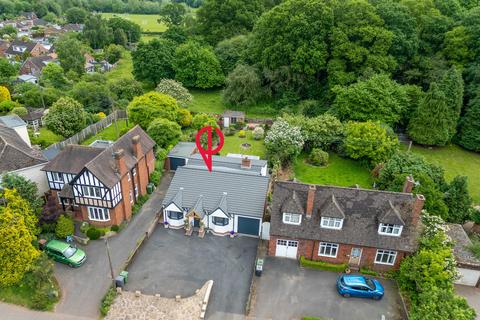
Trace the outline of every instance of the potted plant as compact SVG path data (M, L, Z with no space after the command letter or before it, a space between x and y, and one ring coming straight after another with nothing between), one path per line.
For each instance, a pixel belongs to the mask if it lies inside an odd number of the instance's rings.
M164 227L167 228L169 227L169 225L168 221L165 221L164 223Z
M235 237L234 236L234 232L235 234L234 230L231 230L229 233L231 238Z

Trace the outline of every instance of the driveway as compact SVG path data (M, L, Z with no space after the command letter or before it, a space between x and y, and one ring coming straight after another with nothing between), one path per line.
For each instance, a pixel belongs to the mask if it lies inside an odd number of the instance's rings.
M85 247L79 246L86 251L88 259L84 265L77 269L73 269L62 264L56 263L55 270L55 275L62 289L62 299L57 305L55 311L60 313L97 319L99 315L99 307L102 299L112 282L109 269L105 243L102 239L96 241L92 241ZM162 179L160 186L159 186L144 205L141 210L131 221L128 226L117 235L109 239L109 243L112 262L116 275L120 272L131 251L136 246L136 242L145 232L155 218L156 213L160 210L162 201L171 179L171 174L166 174Z
M383 315L388 320L398 320L402 319L401 301L395 284L387 280L380 280L385 288L385 297L379 301L357 298L344 298L338 295L335 287L337 273L316 270L299 268L297 260L267 257L262 276L257 279L257 295L253 310L251 315L261 319L300 319L305 316L316 317L324 317L328 319L343 320L381 320Z
M220 237L208 234L202 240L195 233L189 237L184 235L183 230L173 230L159 227L141 250L129 268L129 280L125 289L130 291L139 290L143 293L150 294L158 293L163 296L172 297L179 295L186 297L193 295L196 289L200 289L207 280L215 280L207 309L207 319L243 319L251 281L258 239L246 237L237 237L232 239L228 237Z

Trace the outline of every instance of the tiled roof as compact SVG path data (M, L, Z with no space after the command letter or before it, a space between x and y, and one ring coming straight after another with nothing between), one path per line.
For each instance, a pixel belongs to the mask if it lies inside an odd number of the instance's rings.
M460 224L447 224L447 233L452 239L455 243L454 248L454 255L456 260L459 265L466 267L471 267L480 270L480 259L477 259L473 254L468 248L472 245L472 242L463 228Z
M12 114L14 115L10 115L2 116L0 118L0 123L10 128L12 128L22 126L26 126L26 124L18 115Z
M75 145L67 145L62 151L45 166L42 170L45 171L51 171L55 172L68 173L76 175L85 167L85 165L101 153L103 150L98 148L94 148L89 146Z
M224 117L245 117L245 113L243 111L239 111L225 110L222 115Z
M193 154L195 152L196 148L196 144L193 142L179 142L172 148L168 154L168 157L174 157L187 158Z

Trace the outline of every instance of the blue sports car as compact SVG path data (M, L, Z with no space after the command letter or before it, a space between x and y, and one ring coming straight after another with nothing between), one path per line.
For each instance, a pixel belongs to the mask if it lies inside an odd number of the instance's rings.
M337 289L340 295L344 297L359 297L372 298L376 300L380 300L384 294L384 288L378 280L369 278L359 275L342 275L337 278Z

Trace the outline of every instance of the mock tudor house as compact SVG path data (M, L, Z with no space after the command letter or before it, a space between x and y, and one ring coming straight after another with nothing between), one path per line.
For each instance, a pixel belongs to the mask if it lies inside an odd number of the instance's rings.
M90 146L69 145L64 149L44 167L50 188L53 194L57 195L59 203L64 209L73 211L75 219L85 221L98 226L118 225L124 221L130 219L132 214L132 207L136 202L139 196L146 194L150 175L154 170L155 161L153 149L155 142L137 125L114 143L105 148L98 148Z
M266 168L267 163L263 160L253 160L246 158L232 158L216 156L212 156L212 172L208 171L200 155L196 154L190 156L186 164L176 167L176 171L162 204L165 226L176 229L186 228L187 235L191 235L194 229L198 229L199 235L203 236L206 231L216 235L227 235L237 233L258 237L261 233L261 229L266 201L269 179Z
M364 266L380 271L398 268L401 259L416 250L418 235L421 227L420 216L425 199L422 195L414 195L410 193L414 184L413 178L407 177L403 192L394 192L329 186L311 185L293 182L275 182L272 200L269 248L269 255L298 259L301 255L308 259L333 263L347 263L353 270Z

